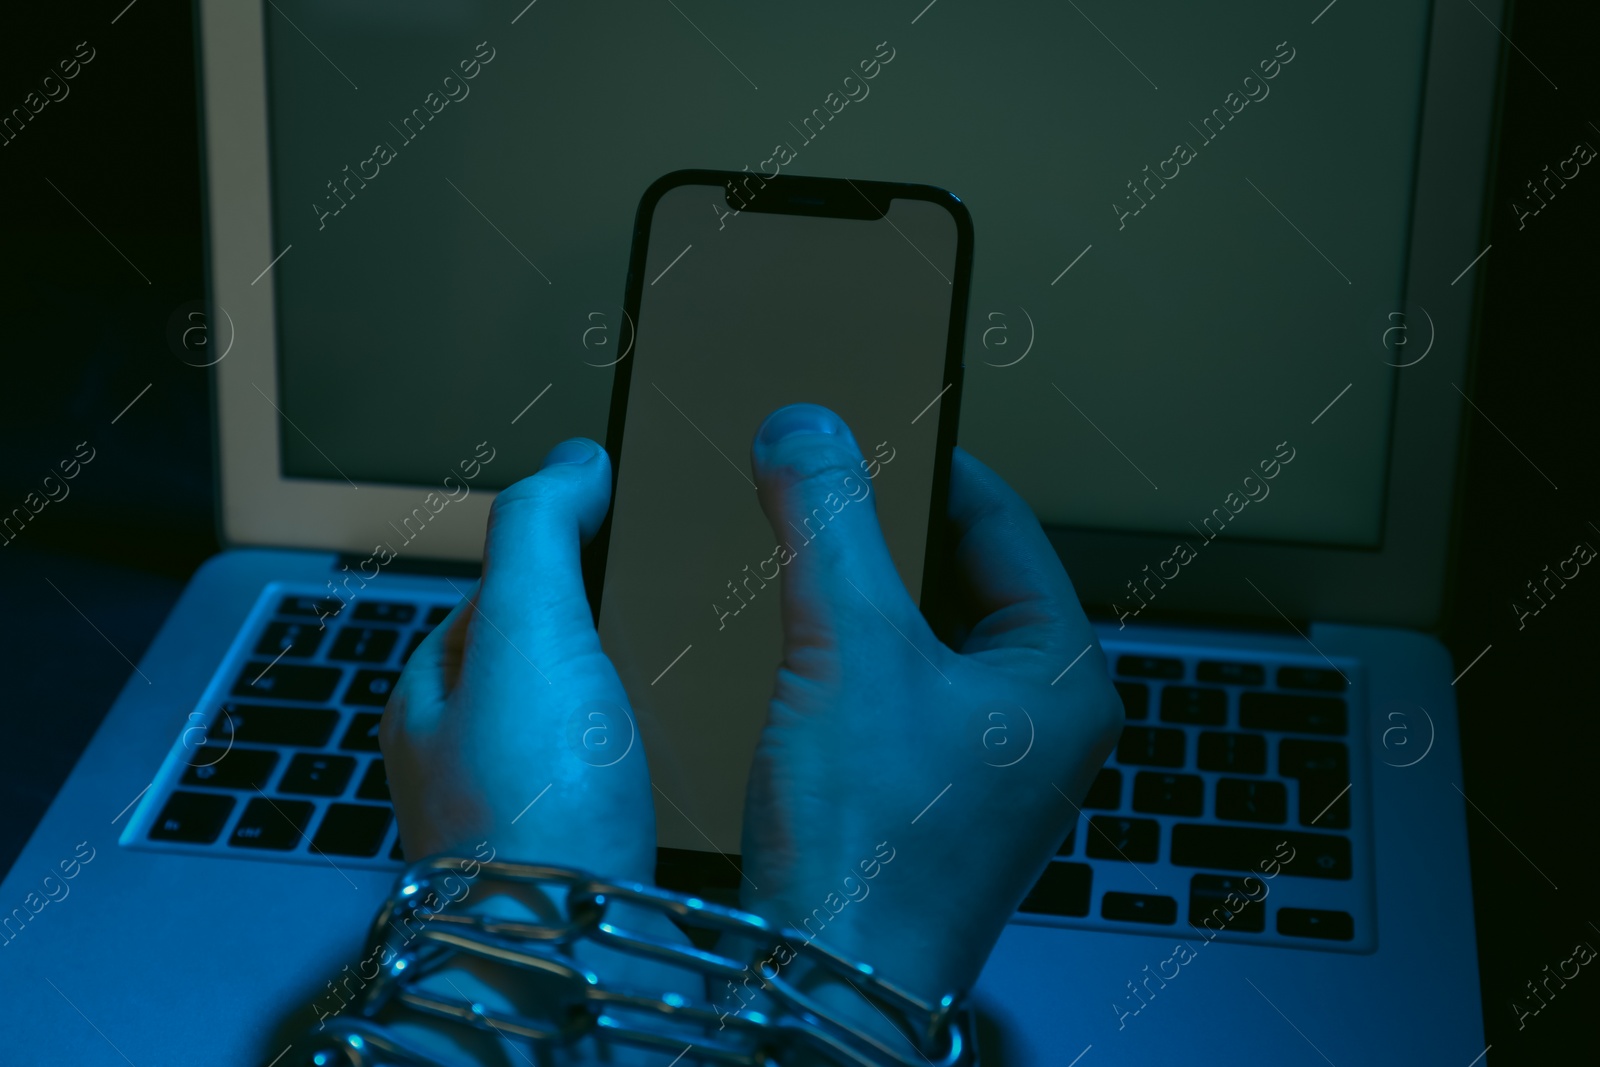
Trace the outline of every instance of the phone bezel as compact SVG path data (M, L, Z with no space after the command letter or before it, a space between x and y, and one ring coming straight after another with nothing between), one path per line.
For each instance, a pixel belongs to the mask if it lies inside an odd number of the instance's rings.
M947 613L948 584L935 578L939 562L945 559L949 532L947 518L949 481L952 453L957 437L964 368L963 352L974 245L973 223L965 204L951 192L931 185L789 175L769 177L744 171L687 169L670 172L654 181L641 196L633 229L623 309L637 336L651 226L658 203L671 190L688 185L722 187L725 199L737 183L762 182L758 190L740 210L817 217L873 219L885 217L888 204L895 199L921 200L943 206L955 221L957 238L943 376L948 385L939 398L934 471L919 605L924 615L935 620ZM614 505L623 461L622 439L631 383L632 358L617 363L608 415L605 445L612 463L612 496ZM598 627L614 506L583 554L584 579L593 618Z

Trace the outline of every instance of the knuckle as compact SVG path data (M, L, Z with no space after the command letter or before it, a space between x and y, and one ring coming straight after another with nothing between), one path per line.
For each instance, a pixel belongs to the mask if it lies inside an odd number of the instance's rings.
M1085 709L1098 739L1108 744L1113 743L1120 734L1126 721L1125 706L1107 671L1096 671L1089 691L1085 695Z
M1072 673L1078 676L1069 689L1058 697L1062 708L1078 726L1078 738L1096 748L1112 748L1120 736L1126 721L1125 705L1098 650L1093 655L1102 661L1080 675L1081 667ZM1087 660L1083 666L1092 666Z
M546 470L517 481L497 494L490 508L490 523L505 521L508 516L530 514L539 515L546 514L557 508L566 494L566 489Z
M404 672L391 692L379 720L379 742L380 750L387 754L393 752L405 741L405 709L411 676L409 672Z
M399 717L395 714L393 709L395 702L392 698L390 704L380 719L379 728L379 749L386 755L391 755L395 752L400 732L398 721Z
M779 470L787 490L801 500L823 499L828 492L843 493L859 492L855 486L865 481L858 456L842 446L833 445L825 447L809 449L792 456L786 457Z

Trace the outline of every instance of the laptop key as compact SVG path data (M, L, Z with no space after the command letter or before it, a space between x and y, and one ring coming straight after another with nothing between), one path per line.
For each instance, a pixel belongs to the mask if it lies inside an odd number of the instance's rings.
M401 625L409 624L416 615L416 608L413 604L395 602L363 600L356 604L353 616L355 620L380 622Z
M336 616L344 607L344 601L334 597L288 596L281 601L276 614L284 615L303 616L320 619Z
M1258 933L1265 930L1264 883L1258 876L1253 893L1244 883L1250 876L1196 874L1191 879L1188 923L1198 930L1219 932L1223 930ZM1232 909L1227 902L1231 899L1235 902Z
M213 741L317 747L325 744L338 721L339 713L333 710L267 705L230 703L224 705L208 732L208 738Z
M1135 727L1124 727L1117 751L1117 761L1125 764L1181 768L1185 762L1186 740L1184 732L1178 729Z
M1184 678L1184 666L1182 661L1174 658L1132 655L1120 655L1117 662L1117 674L1126 676L1173 680Z
M1344 778L1347 782L1349 772L1347 747L1344 743L1287 738L1280 743L1279 758L1279 774L1284 777L1301 778L1311 775L1325 774Z
M280 758L277 752L264 749L229 749L219 757L212 757L207 750L208 746L202 746L196 755L204 757L202 762L189 765L181 779L184 784L219 788L249 790L264 789Z
M389 859L396 861L404 861L401 842L397 835L397 838L389 853Z
M1281 824L1287 820L1287 790L1281 782L1264 780L1225 779L1217 781L1215 813L1218 818L1230 820Z
M1352 940L1354 936L1353 919L1347 912L1296 908L1280 908L1277 914L1277 932L1284 935L1332 940Z
M1199 776L1142 771L1135 775L1133 793L1133 809L1138 812L1198 817L1203 813L1204 782Z
M277 792L284 793L329 796L336 796L342 793L354 771L356 761L353 757L304 753L295 755L279 782Z
M377 663L387 662L399 638L399 631L394 629L347 626L341 629L328 654L328 659Z
M266 628L254 651L256 655L274 657L280 655L305 658L313 655L319 646L323 635L323 630L308 623L279 621L270 623Z
M437 605L429 608L424 624L431 630L445 620L453 609L453 606Z
M325 701L332 695L342 676L342 671L335 667L297 665L268 661L248 662L240 674L232 691L233 695L319 702Z
M1203 682L1223 684L1254 685L1263 685L1265 675L1262 665L1229 661L1202 661L1197 666L1197 679Z
M1082 804L1083 809L1096 809L1114 811L1121 807L1122 773L1114 768L1103 768L1098 774Z
M1318 697L1269 692L1246 692L1240 696L1240 725L1245 728L1277 731L1334 735L1344 735L1347 731L1347 708L1343 698Z
M1122 700L1126 718L1132 720L1143 720L1148 717L1149 687L1142 683L1116 681L1114 684Z
M1165 896L1119 892L1106 892L1102 899L1101 916L1106 919L1168 925L1175 923L1177 918L1177 903L1175 899Z
M1084 917L1089 914L1092 879L1092 869L1088 864L1053 861L1048 865L1040 879L1019 906L1020 912L1061 916Z
M1170 862L1176 866L1270 873L1275 863L1280 865L1281 873L1293 876L1348 880L1352 872L1351 844L1346 837L1289 830L1189 824L1176 824L1172 830Z
M310 801L276 800L258 798L250 801L228 840L231 846L280 850L292 850L301 839L303 832L314 811L314 804Z
M1199 736L1197 759L1200 770L1219 771L1236 774L1265 774L1267 767L1267 747L1265 738L1258 734L1206 731Z
M357 712L338 745L343 750L376 752L380 751L379 732L381 713L369 712Z
M391 809L384 807L335 803L330 805L312 842L313 849L328 854L347 856L375 856L379 850L392 820Z
M1331 692L1344 692L1349 684L1346 677L1336 670L1317 668L1284 666L1277 670L1277 683L1280 688L1313 690Z
M359 670L345 691L342 700L346 704L382 707L387 703L389 695L400 676L400 671Z
M1227 721L1227 692L1221 689L1183 686L1166 686L1161 693L1160 717L1162 722L1196 725L1225 725Z
M231 795L179 791L173 793L148 833L149 839L204 844L215 842L235 805L236 799Z
M1298 817L1302 825L1314 826L1320 829L1348 829L1350 825L1350 799L1351 781L1342 774L1312 773L1299 778L1300 789Z
M1090 831L1086 838L1086 854L1091 858L1124 860L1133 863L1154 862L1158 859L1160 826L1155 820L1122 818L1111 816L1093 816L1090 821Z
M391 797L388 786L384 760L375 758L370 763L356 791L356 798L377 801L390 801ZM1071 840L1070 834L1068 840L1062 847L1069 848Z

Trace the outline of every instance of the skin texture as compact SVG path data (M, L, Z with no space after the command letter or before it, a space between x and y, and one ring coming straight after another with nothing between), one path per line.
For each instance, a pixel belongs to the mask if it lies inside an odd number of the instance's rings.
M794 927L821 909L827 923L811 922L819 943L875 965L882 975L926 999L971 987L1005 923L1073 824L1081 798L1118 737L1123 715L1102 654L1058 559L1027 506L990 470L958 448L953 464L949 512L955 548L949 580L960 595L957 650L937 640L894 570L876 516L875 494L839 511L821 534L782 570L783 653L747 793L743 857L758 892L745 885L744 907ZM576 438L556 447L540 472L499 494L490 517L482 584L417 648L386 710L381 739L406 853L413 858L447 850L466 856L487 839L500 857L575 865L609 877L651 882L654 863L654 812L643 750L602 768L579 740L594 700L626 709L627 697L595 634L583 589L578 555L609 507L610 462L595 443ZM825 408L802 403L775 411L757 432L751 459L761 505L779 536L834 494L863 481L860 450L845 423ZM682 973L599 954L588 964L608 978L650 990L684 985ZM847 985L821 979L805 983L821 999L892 1040L880 1015ZM524 997L512 976L463 967L457 989L498 1004ZM469 1063L517 1062L487 1045L458 1045ZM549 904L483 895L471 907L514 911Z
M572 864L612 878L652 882L655 862L654 814L645 755L640 745L613 766L599 767L581 746L587 708L597 701L625 710L628 698L592 624L580 569L580 546L594 536L609 506L611 465L602 448L579 438L556 446L542 470L497 495L486 533L484 576L472 593L415 651L385 711L380 735L406 855L420 857L488 840L500 855ZM537 805L512 822L538 796Z
M1105 661L1064 570L1030 510L1000 478L959 448L953 459L949 508L963 636L956 652L937 640L893 567L875 512L875 498L847 507L782 571L783 656L747 792L743 860L760 892L744 887L744 905L757 913L793 925L846 892L844 881L886 841L895 854L870 883L870 895L831 917L816 940L860 960L924 999L971 987L1001 930L1075 821L1079 802L1119 736L1124 714ZM826 408L795 404L772 414L756 435L751 458L763 509L780 536L859 471L862 454L847 426ZM870 1026L877 1014L846 986L831 999ZM888 473L878 491L892 492Z
M608 456L592 441L574 438L553 448L541 471L498 494L488 522L483 579L414 652L385 710L379 737L406 856L414 859L442 852L471 857L480 842L488 842L498 858L579 867L603 878L653 883L655 856L654 814L645 756L640 745L610 766L582 743L597 701L616 715L627 713L628 699L592 625L580 569L580 546L594 536L609 506L611 471ZM445 998L479 1000L495 1011L515 1008L538 1016L539 997L523 976L472 960L430 977L427 988ZM404 1023L396 1032L453 1063L513 1065L527 1061L490 1037L466 1037L449 1024ZM584 943L576 961L607 978L658 994L681 987L683 972ZM556 904L541 894L499 892L481 883L462 904L467 912L518 918L554 917ZM613 906L610 921L660 938L686 942L666 919ZM621 1065L666 1063L659 1055L623 1049L607 1062ZM556 1062L589 1062L581 1050Z

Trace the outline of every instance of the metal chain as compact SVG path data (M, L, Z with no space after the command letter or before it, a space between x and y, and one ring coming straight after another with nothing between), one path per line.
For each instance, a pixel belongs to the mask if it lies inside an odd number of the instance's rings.
M405 871L376 917L369 938L370 958L383 950L386 961L346 1013L315 1033L303 1063L320 1067L436 1067L439 1062L390 1034L374 1016L396 1004L414 1013L545 1046L568 1046L593 1035L608 1043L672 1053L685 1050L692 1061L748 1067L774 1067L802 1049L849 1067L955 1067L972 1062L971 1035L963 1029L959 998L952 994L929 1004L878 975L871 966L846 959L797 930L775 925L754 914L655 886L601 880L580 869L436 855ZM636 956L674 965L703 978L734 979L754 974L773 1003L771 1012L718 1012L711 1004L671 992L660 998L607 989L598 976L575 965L565 950L582 939ZM538 1019L419 991L418 982L461 957L475 957L537 974L556 989L549 1018ZM456 914L426 906L443 875L477 866L480 878L538 889L564 890L564 920L545 923ZM849 983L908 1039L917 1051L914 1058L886 1045L823 1008L775 971L770 978L761 968L780 944L809 964ZM743 936L760 947L749 965L728 956L631 932L606 921L609 906L618 901L657 911L682 926ZM420 919L425 928L396 945L399 928Z

